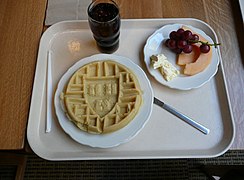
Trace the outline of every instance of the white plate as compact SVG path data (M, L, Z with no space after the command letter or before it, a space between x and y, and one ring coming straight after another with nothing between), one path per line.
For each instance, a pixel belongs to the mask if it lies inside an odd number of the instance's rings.
M143 70L129 59L125 57L114 55L102 54L98 54L82 59L73 65L62 77L59 82L55 95L54 104L57 117L60 124L64 131L72 138L79 143L93 147L107 148L116 146L122 143L127 142L137 135L144 126L149 119L152 111L153 99L153 91L149 81L146 75ZM128 125L121 129L115 132L109 134L101 135L96 135L87 133L77 128L66 116L62 108L62 105L60 101L60 93L63 91L64 87L70 78L72 74L82 66L88 63L99 60L107 60L109 59L113 60L127 67L133 71L137 77L143 93L143 103L138 113L132 121Z
M150 63L150 58L152 55L159 54L163 53L172 64L180 71L180 67L176 64L176 54L174 53L168 48L163 45L163 44L167 38L168 39L171 31L175 31L182 27L183 24L172 24L168 24L170 25L166 25L159 29L154 32L147 40L146 44L144 48L144 60L147 68L149 72L158 82L171 88L183 90L189 90L195 88L197 88L201 86L210 80L216 73L218 69L219 60L217 52L217 49L213 48L212 60L209 66L203 71L197 74L192 76L188 76L181 74L176 78L171 81L166 81L163 77L158 70L153 69L153 68ZM202 35L208 42L213 43L213 40L201 30L192 26L184 24L186 26L190 28L195 32L198 34Z

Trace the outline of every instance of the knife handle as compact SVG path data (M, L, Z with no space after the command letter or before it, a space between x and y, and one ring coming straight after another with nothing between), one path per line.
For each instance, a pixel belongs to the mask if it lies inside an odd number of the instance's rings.
M162 107L167 111L181 119L192 126L197 129L203 133L207 135L208 133L209 135L210 130L197 122L185 115L181 113L172 107L164 103L164 105Z

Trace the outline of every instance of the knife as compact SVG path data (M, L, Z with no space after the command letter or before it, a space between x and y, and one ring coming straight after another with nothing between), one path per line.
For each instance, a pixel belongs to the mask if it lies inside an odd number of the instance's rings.
M197 122L183 114L172 107L166 104L160 100L155 97L154 98L154 104L155 104L169 112L177 117L181 119L187 123L192 126L206 135L209 134L210 130Z

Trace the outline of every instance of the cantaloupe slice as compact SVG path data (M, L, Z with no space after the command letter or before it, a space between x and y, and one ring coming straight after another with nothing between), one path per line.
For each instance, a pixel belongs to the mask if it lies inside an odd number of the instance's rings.
M201 72L208 67L208 66L211 62L212 58L212 48L210 45L210 51L207 53L201 53L199 48L200 44L197 44L193 46L193 50L192 52L188 54L184 53L179 54L177 60L177 64L180 65L185 65L183 73L186 75L194 75ZM204 42L208 42L207 41L205 38L198 34L199 36L199 40ZM182 27L184 30L188 30L193 31L189 28L184 26Z
M183 73L186 75L194 75L201 72L206 69L211 62L212 56L212 47L208 53L200 53L200 55L195 62L187 64L186 63Z
M199 47L200 46L193 45L193 49L191 53L182 53L178 55L177 64L182 66L187 64L195 62L199 57L201 53Z

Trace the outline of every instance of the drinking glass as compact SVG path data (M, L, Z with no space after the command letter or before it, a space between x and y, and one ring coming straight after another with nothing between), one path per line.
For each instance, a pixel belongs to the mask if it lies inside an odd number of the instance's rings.
M89 5L87 10L88 14L88 19L89 25L99 50L104 53L112 53L118 49L119 45L120 27L121 23L120 18L119 9L116 3L112 0L95 0Z

